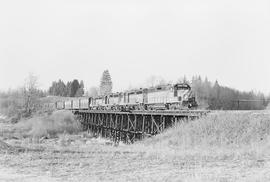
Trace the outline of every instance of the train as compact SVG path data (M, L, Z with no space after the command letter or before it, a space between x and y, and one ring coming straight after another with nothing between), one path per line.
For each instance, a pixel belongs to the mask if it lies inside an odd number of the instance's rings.
M87 97L73 98L68 100L55 102L56 109L61 109L74 110L78 109L83 110L85 109L90 110L104 110L125 111L142 110L140 111L155 110L188 110L196 108L198 106L195 95L192 90L189 84L185 83L179 83L175 84L170 84L146 88L135 89L124 92L111 93L111 94L94 97Z

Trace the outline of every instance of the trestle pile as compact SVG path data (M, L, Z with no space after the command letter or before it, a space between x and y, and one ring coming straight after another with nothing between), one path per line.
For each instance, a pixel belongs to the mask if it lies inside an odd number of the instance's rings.
M132 143L137 140L154 135L159 134L167 128L173 126L177 122L186 122L192 119L197 118L208 113L205 111L199 111L165 112L143 112L139 111L129 112L104 111L100 110L73 110L74 113L78 118L82 125L84 130L93 133L94 136L99 136L110 139L116 143L122 141L125 143Z

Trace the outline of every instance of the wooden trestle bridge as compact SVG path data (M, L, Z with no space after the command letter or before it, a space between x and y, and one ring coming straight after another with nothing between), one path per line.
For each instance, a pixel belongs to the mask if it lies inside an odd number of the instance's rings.
M165 129L173 125L180 120L185 121L203 116L208 112L195 110L191 111L143 111L121 112L117 111L95 110L71 110L77 116L83 127L83 130L88 131L94 134L94 136L99 136L112 139L116 143L122 141L125 143L132 143L143 138L161 133Z

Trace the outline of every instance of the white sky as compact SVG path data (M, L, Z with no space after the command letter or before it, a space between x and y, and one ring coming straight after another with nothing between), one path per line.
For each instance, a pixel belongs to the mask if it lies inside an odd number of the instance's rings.
M167 80L176 80L185 74L189 79L193 75L207 76L211 81L218 80L220 84L247 91L252 90L270 93L270 0L225 0L221 1L215 0L152 0L42 0L1 0L0 5L0 89L15 88L22 85L29 72L38 75L41 88L46 89L50 86L51 82L60 78L65 81L75 79L84 80L86 87L98 86L103 70L109 69L113 80L114 91L126 89L131 85L135 86L145 82L151 75L161 76Z

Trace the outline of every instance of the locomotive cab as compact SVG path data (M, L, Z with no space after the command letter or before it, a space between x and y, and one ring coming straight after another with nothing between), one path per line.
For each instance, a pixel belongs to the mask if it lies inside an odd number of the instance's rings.
M191 88L188 84L184 83L180 83L182 84L175 84L173 88L174 90L174 97L176 97L178 102L180 105L180 107L188 107L189 109L193 107L196 107L197 105L194 94L192 93Z
M188 95L187 94L191 89L191 88L188 84L184 83L182 84L175 84L174 87L174 97L177 97L178 99L178 101L186 100L188 98L184 98Z
M191 87L188 84L184 83L182 84L176 84L174 87L175 97L177 97L178 101L181 102L182 106L187 106L190 110L190 108L194 108L198 106L196 101L194 93L191 91Z

